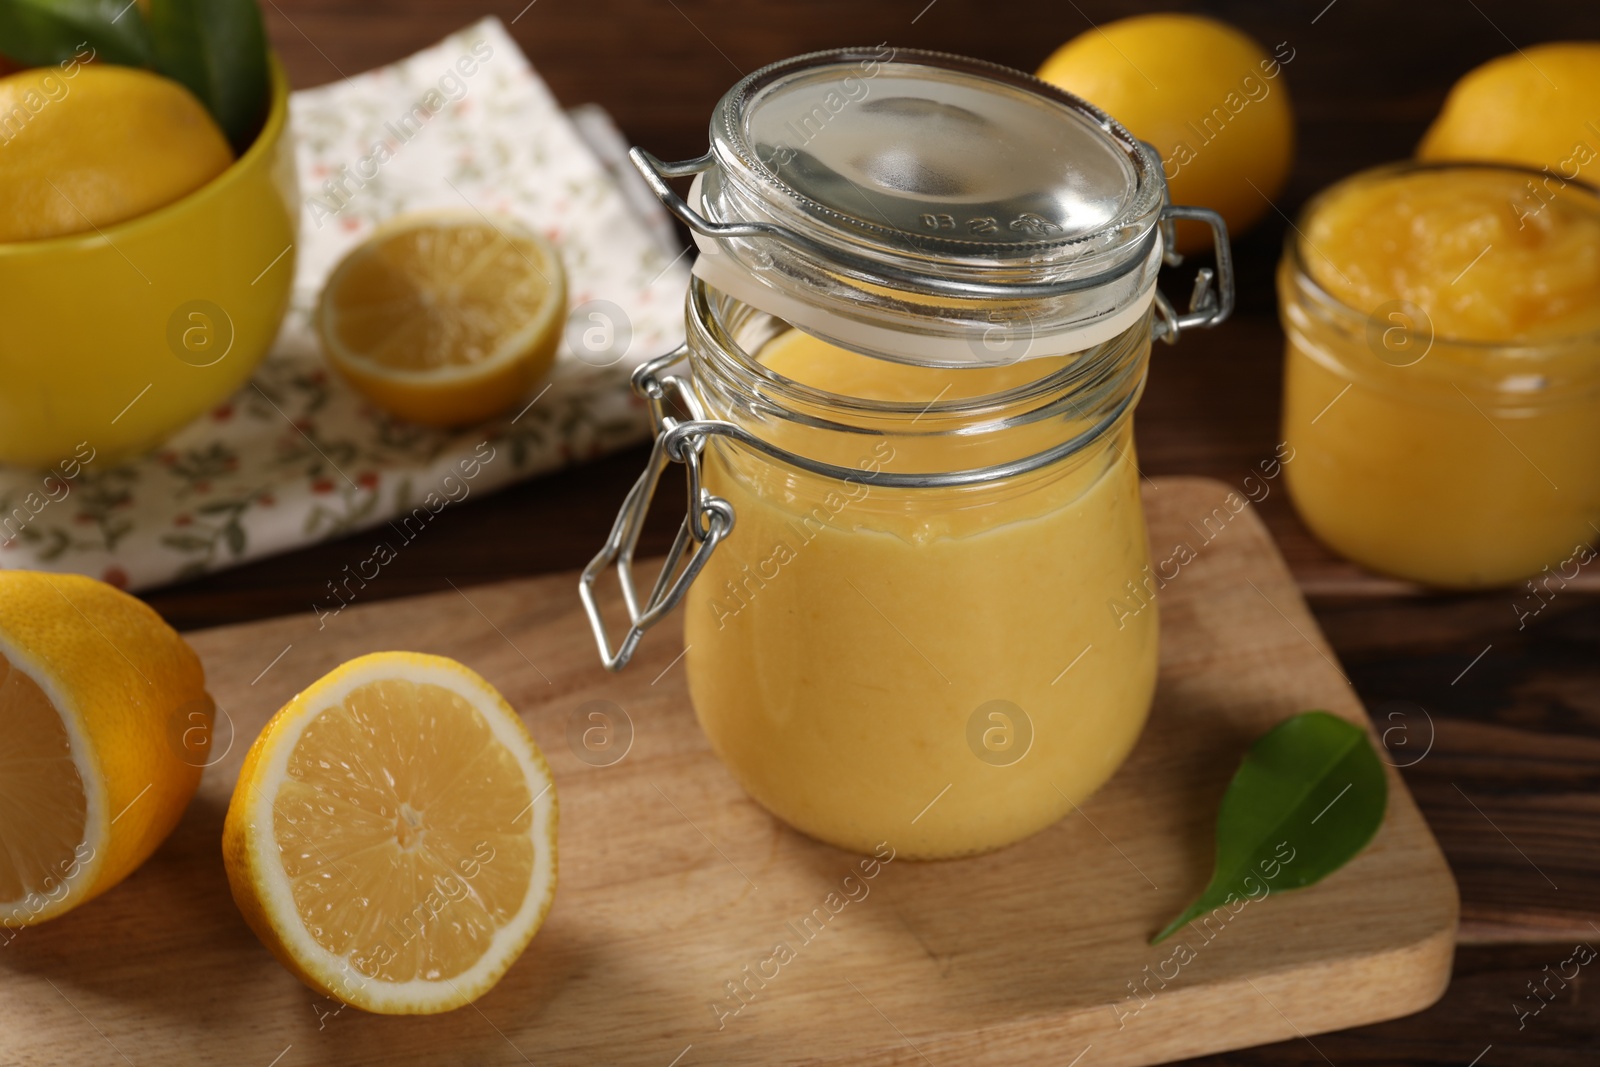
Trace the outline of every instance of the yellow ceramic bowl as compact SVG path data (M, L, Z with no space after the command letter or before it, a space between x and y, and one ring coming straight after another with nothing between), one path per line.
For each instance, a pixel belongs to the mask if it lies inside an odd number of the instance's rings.
M288 86L282 67L273 59L271 108L264 129L246 153L213 181L166 207L92 233L39 241L0 244L0 463L49 467L71 457L84 442L101 462L146 450L245 384L274 338L286 309L294 268L299 205L292 141L287 132Z

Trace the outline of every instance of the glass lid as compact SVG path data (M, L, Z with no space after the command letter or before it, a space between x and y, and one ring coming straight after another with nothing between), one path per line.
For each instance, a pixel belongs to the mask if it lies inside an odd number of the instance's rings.
M767 177L790 190L799 209L823 221L891 239L902 236L1000 251L999 247L1070 242L1100 231L1121 218L1139 193L1139 176L1128 151L1097 119L1060 101L992 77L913 62L873 65L844 62L774 72L745 90L726 117L738 123L728 141L746 150Z
M1224 225L1213 210L1170 205L1158 155L1096 106L1028 75L983 61L941 53L881 47L814 52L767 66L745 77L721 98L710 120L710 150L698 159L668 164L637 147L629 154L654 192L692 232L700 253L693 270L703 281L789 324L856 351L923 366L990 365L1088 350L1161 311L1154 328L1170 339L1182 328L1213 325L1232 310L1232 279ZM1218 289L1210 291L1210 270L1199 272L1189 312L1180 315L1157 298L1155 283L1170 218L1203 220L1213 231ZM667 180L694 176L686 198L678 196Z
M1141 260L1164 198L1164 183L1145 146L1094 106L1019 72L963 57L882 47L810 54L772 65L747 77L723 98L712 123L712 148L726 174L772 218L816 240L909 271L927 257L962 260L1010 274L1018 267L1045 282L1101 273L1124 259Z

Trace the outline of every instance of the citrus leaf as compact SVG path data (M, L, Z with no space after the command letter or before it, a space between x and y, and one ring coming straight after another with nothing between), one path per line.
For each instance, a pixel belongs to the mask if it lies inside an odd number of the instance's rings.
M1369 843L1383 821L1387 798L1387 778L1364 729L1324 711L1311 711L1286 720L1254 742L1220 803L1217 821L1215 865L1211 881L1200 897L1151 940L1160 942L1197 917L1243 898L1262 899L1271 892L1312 885L1345 864Z
M128 0L0 0L0 53L26 66L45 66L77 58L81 62L92 58L118 65L145 66L153 62L149 33L136 5Z
M156 69L190 89L217 121L237 155L249 147L264 122L271 92L267 45L261 14L255 0L150 0L149 21Z

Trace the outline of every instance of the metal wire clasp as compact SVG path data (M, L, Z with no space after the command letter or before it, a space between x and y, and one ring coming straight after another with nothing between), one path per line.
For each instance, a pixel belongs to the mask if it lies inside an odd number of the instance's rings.
M640 365L632 377L632 387L648 402L657 433L646 468L627 494L605 544L582 573L579 591L605 668L616 672L627 664L644 633L676 607L719 543L734 528L734 509L728 501L710 494L701 483L700 459L707 437L702 433L674 433L680 426L689 427L668 413L667 398L671 389L697 422L702 418L699 404L683 377L661 374L687 356L687 345ZM634 553L660 477L669 462L681 462L686 466L688 486L687 512L655 582L642 604L633 577ZM629 616L629 629L613 652L594 588L599 575L614 563Z
M1220 324L1232 314L1235 302L1235 282L1226 224L1219 213L1207 208L1167 204L1162 208L1161 217L1165 249L1164 262L1170 266L1177 266L1183 259L1175 250L1173 221L1179 219L1204 222L1211 231L1216 266L1201 268L1196 274L1187 313L1179 314L1165 295L1158 288L1154 295L1155 316L1151 334L1169 344L1177 342L1183 330L1195 328L1210 328Z

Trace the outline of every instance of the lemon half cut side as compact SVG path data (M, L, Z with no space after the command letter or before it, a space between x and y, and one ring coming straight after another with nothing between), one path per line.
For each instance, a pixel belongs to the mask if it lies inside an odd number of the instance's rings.
M291 971L318 992L371 1012L426 1015L463 1006L489 990L523 951L549 912L556 884L557 799L549 767L515 712L486 680L448 657L385 651L350 660L300 693L274 716L248 753L224 823L224 859L234 898L255 934Z
M384 225L336 266L321 294L315 321L327 360L362 394L389 413L428 426L456 426L488 418L516 406L554 364L566 313L566 281L559 255L547 241L515 220L455 211L404 215Z
M144 862L173 830L197 789L208 750L213 710L199 660L183 639L144 603L103 582L75 575L0 569L0 927L23 927L62 915L115 886Z

